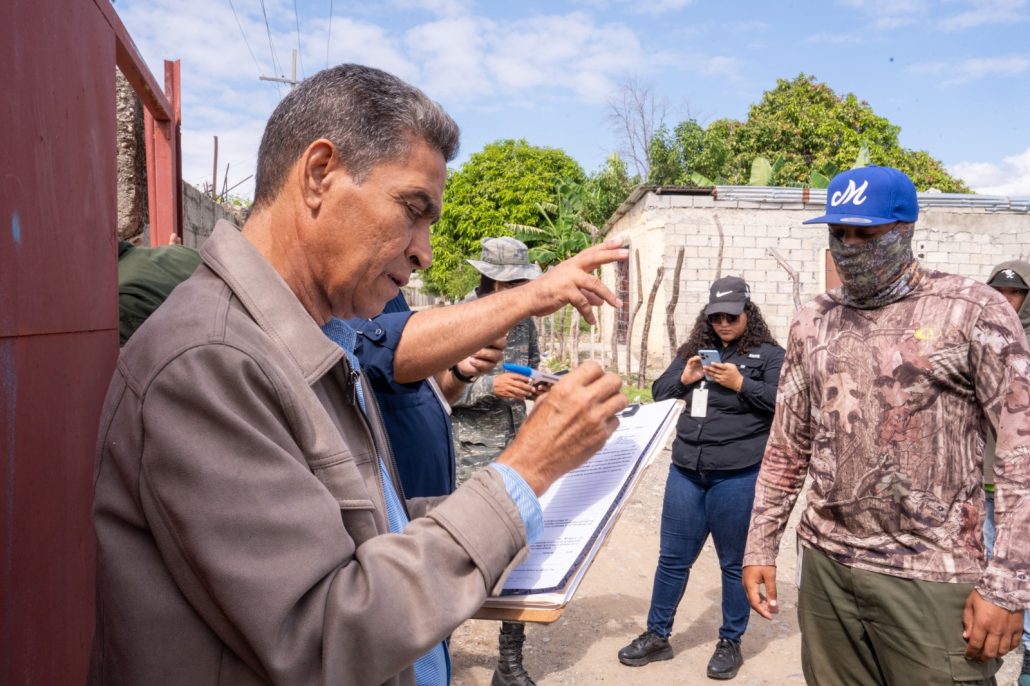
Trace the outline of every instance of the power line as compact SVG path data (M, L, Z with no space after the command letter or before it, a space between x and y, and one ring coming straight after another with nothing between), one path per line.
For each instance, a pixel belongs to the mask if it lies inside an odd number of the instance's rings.
M239 29L242 37L259 74L261 73L262 69L246 37L244 30L234 7L232 0L228 0L231 9Z
M300 60L302 79L305 71L303 64L302 52L300 39L299 16L297 6L297 0L294 0L294 9L296 26L297 42L298 53Z
M272 63L273 69L277 76L282 76L276 55L265 4L265 0L260 0L260 3L262 11L272 59Z
M326 59L326 68L330 67L329 66L329 55L331 35L333 16L333 0L330 0L329 27L327 36Z

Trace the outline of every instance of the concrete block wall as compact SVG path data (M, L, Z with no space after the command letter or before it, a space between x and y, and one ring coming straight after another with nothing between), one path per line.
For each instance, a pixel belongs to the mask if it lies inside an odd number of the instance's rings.
M825 258L828 242L826 225L801 225L802 221L822 213L823 203L718 200L709 196L646 194L610 227L607 235L629 237L633 249L640 250L644 304L635 320L631 339L636 350L639 345L647 299L658 265L665 265L665 280L656 300L649 338L649 367L653 376L661 371L674 353L665 330L665 306L672 294L672 282L678 248L685 248L678 304L674 316L678 344L686 339L700 309L707 303L709 287L718 274L743 276L751 287L754 302L760 307L774 335L784 344L795 309L792 279L774 257L773 250L799 275L801 304L826 290ZM931 207L921 212L913 240L913 251L925 266L985 281L992 266L1004 260L1030 257L1030 215L1023 211L991 211L970 207ZM636 301L636 265L630 262L631 307ZM603 268L602 277L608 285L614 284L614 268ZM716 217L723 228L722 258L719 264L719 234ZM603 308L607 331L614 318L610 308Z
M224 219L238 226L242 226L243 218L222 205L216 202L193 186L183 182L183 230L182 243L188 247L199 248L210 234L217 220Z

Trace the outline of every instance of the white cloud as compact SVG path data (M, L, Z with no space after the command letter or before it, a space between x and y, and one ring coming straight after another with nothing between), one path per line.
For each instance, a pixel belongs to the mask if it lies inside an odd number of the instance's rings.
M416 27L406 33L404 43L413 60L418 63L421 75L419 85L434 98L440 99L461 100L473 99L491 94L494 90L490 75L484 65L484 58L488 48L488 36L496 29L492 21L471 17L458 17L438 21Z
M1030 17L1027 13L1027 0L972 0L970 9L952 16L937 21L937 27L945 31L959 31L980 26L1024 22Z
M464 15L471 12L474 3L469 0L391 0L390 4L400 10L420 10L440 17L450 17Z
M330 64L353 62L374 65L418 85L436 100L479 112L516 108L531 111L546 103L582 102L603 105L627 73L651 74L671 66L722 80L740 80L743 66L733 56L675 52L651 45L644 34L623 21L602 19L586 10L492 21L489 8L477 8L471 0L392 0L384 6L358 6L350 11L339 1L330 26L327 14L301 11L297 18L292 0L265 0L268 28L259 3L237 0L231 4L206 0L120 0L116 8L159 82L163 82L163 58L182 58L183 116L183 177L193 183L211 178L212 136L219 136L219 177L230 162L230 183L252 173L264 122L289 87L258 80L257 76L289 73L291 48L297 47L300 20L299 77L308 76ZM648 6L650 12L669 12L686 7L693 0L661 0ZM634 0L598 0L624 14L643 6ZM760 31L766 27L762 22L738 22L731 25L741 31ZM382 17L384 12L412 15L405 23ZM277 54L278 74L272 68L269 32Z
M931 4L930 0L839 0L838 4L858 10L870 16L876 29L888 30L910 25L920 22L929 14ZM839 30L861 33L861 29L857 27L841 26Z
M650 0L650 2L642 2L638 0L573 0L573 4L584 6L600 11L606 11L610 9L622 8L633 14L659 15L679 11L693 4L694 0Z
M842 33L822 32L809 36L806 40L807 43L814 44L839 45L858 45L866 43L866 36L860 33Z
M987 78L1002 78L1019 76L1030 70L1030 58L1020 55L1011 55L1002 57L986 57L970 58L954 62L925 62L912 65L909 70L914 74L938 76L943 86L954 86Z
M1030 147L1023 152L1014 156L1004 158L1000 163L976 162L961 162L950 166L948 171L964 180L976 192L981 194L1030 197Z

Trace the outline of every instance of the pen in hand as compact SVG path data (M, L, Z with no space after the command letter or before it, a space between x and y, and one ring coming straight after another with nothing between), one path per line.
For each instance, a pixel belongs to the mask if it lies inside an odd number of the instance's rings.
M561 378L559 375L534 369L527 366L504 362L502 366L504 370L510 372L522 375L528 377L533 384L542 383L554 384Z

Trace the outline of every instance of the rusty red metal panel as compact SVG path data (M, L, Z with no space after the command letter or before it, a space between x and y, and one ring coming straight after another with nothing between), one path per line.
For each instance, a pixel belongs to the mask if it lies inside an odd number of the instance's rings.
M0 2L0 88L0 245L0 557L0 684L81 684L84 680L94 622L94 538L90 516L95 439L101 402L117 353L117 307L115 213L115 38L98 5L90 2L23 2Z
M93 0L96 6L110 27L116 42L116 57L117 65L145 106L158 121L168 121L177 115L177 109L173 109L172 105L158 86L157 82L146 67L145 63L129 33L108 0Z
M0 338L0 373L3 377L4 405L0 419L0 448L5 462L0 478L3 506L0 528L0 548L4 556L2 578L3 614L0 654L0 684L84 684L95 620L95 538L90 517L94 456L99 412L117 353L117 330Z
M145 113L145 133L148 179L148 207L150 218L150 245L167 245L173 233L181 238L182 230L181 149L180 132L181 113L180 102L180 62L165 60L165 91L171 105L172 117L169 121L161 121L147 109Z
M116 328L116 240L114 39L93 3L0 2L0 65L0 85L5 96L0 99L0 260L0 337Z

